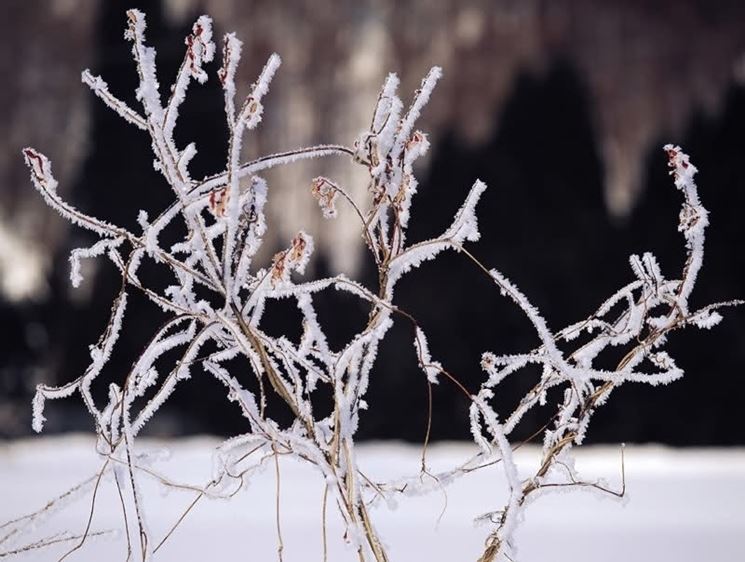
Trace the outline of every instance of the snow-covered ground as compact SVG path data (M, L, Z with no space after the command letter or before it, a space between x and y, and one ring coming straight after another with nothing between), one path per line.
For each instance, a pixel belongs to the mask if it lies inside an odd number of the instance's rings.
M627 497L620 501L581 491L554 493L540 497L528 507L517 533L520 560L537 562L692 561L742 562L745 558L745 449L676 450L657 447L627 447L625 456ZM488 530L472 525L474 516L500 508L506 495L500 467L480 470L442 490L423 497L401 497L396 507L381 504L372 511L393 562L476 561ZM232 500L201 500L158 553L158 561L277 561L274 464L270 465ZM45 502L95 472L99 466L90 437L70 436L19 441L0 445L0 523L43 506ZM321 511L323 483L311 468L288 459L280 460L281 487L280 514L284 561L322 561ZM205 483L211 474L211 451L217 442L206 437L168 442L172 457L157 467L180 482ZM361 467L371 479L393 478L418 473L420 448L391 443L361 445L359 455ZM151 534L157 542L195 497L194 492L170 492L165 496L154 483L145 481L143 496ZM62 529L78 533L84 530L91 499L87 495L11 546L9 540L0 544L0 557L6 551ZM613 487L621 484L619 447L588 447L577 450L577 469L586 477L605 477ZM104 481L97 497L93 529L121 528L121 509L113 480ZM121 536L96 539L66 559L73 561L125 561L126 547ZM328 532L328 561L357 560L356 554L342 541L343 530L333 505L329 505ZM474 449L464 443L431 446L427 460L436 471L466 459ZM24 554L23 560L57 560L70 544ZM520 449L515 455L525 474L537 465L537 449ZM165 443L143 440L140 447L162 447Z

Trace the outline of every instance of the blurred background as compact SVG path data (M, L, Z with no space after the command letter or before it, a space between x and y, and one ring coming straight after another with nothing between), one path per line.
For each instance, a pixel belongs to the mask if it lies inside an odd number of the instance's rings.
M695 306L745 296L745 35L745 3L738 0L626 0L358 1L300 0L291 1L181 0L111 2L88 0L4 0L5 29L0 37L0 348L0 437L10 438L29 434L33 389L37 383L62 383L76 378L87 367L89 347L104 328L119 279L112 266L102 261L86 263L86 279L80 289L70 287L68 252L92 240L47 209L30 183L19 151L30 144L50 157L64 197L85 211L126 226L136 225L137 209L160 210L170 201L170 189L153 169L149 139L103 106L79 80L84 67L103 77L116 95L135 105L136 72L123 34L126 8L138 7L148 14L148 41L157 49L162 93L183 58L183 40L196 16L206 12L214 18L216 37L233 30L245 44L239 76L245 92L272 51L284 59L268 96L263 124L245 140L245 158L316 143L350 144L369 123L378 90L388 72L398 72L405 101L432 65L441 65L445 73L419 123L433 145L418 171L421 188L415 198L409 240L437 236L449 223L476 177L490 185L478 208L482 238L471 249L487 266L498 268L522 288L555 330L588 316L608 296L632 279L628 255L653 250L668 277L679 277L684 257L682 237L677 231L680 198L668 176L662 144L679 143L697 166L701 196L711 215L706 262L692 299ZM729 309L722 324L711 331L674 333L668 347L687 375L667 388L624 385L596 415L588 435L591 442L659 442L674 445L744 445L740 415L745 386L745 311ZM482 352L522 352L537 344L531 326L463 257L447 254L400 282L397 303L421 321L434 356L474 391L484 377L478 363ZM313 233L318 246L312 276L342 272L371 284L375 282L353 213L343 210L335 221L324 221L310 193L310 180L319 173L333 178L363 201L365 180L348 161L332 158L270 172L270 233L263 250L266 261L301 227ZM422 441L426 428L427 392L411 346L410 326L401 323L388 336L373 374L359 437ZM150 424L151 435L236 434L243 423L214 380L193 376ZM191 168L193 178L222 170L227 140L221 94L212 63L208 84L190 88L175 137L181 145L195 139L199 150ZM108 382L123 379L136 354L157 325L158 311L134 304L118 349L96 390L105 392ZM433 438L468 439L467 398L444 382L434 392ZM331 343L341 343L367 311L353 299L330 293L318 306ZM71 399L48 404L46 432L88 431L93 425L81 401ZM534 380L530 371L502 382L497 400L505 415ZM296 312L279 304L267 313L267 329L299 331ZM547 421L549 410L535 410L523 423L518 436L528 436Z

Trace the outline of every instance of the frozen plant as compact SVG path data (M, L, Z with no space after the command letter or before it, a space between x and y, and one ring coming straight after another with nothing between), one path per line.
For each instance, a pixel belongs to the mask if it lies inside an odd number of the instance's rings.
M497 356L491 353L483 353L482 366L489 376L473 400L470 410L471 425L474 438L481 448L480 456L491 457L494 446L498 449L509 484L509 501L501 510L482 516L494 525L480 562L513 559L512 534L524 503L543 492L562 487L591 487L610 494L623 495L623 489L614 492L601 482L583 480L574 468L571 447L582 444L594 411L607 401L613 389L627 382L638 382L652 385L667 384L683 377L683 372L663 348L670 333L688 326L709 329L723 320L717 309L743 303L739 300L718 303L690 311L689 298L703 262L705 229L708 225L708 213L701 204L694 179L697 170L678 146L666 145L668 165L676 187L683 195L678 228L685 240L686 259L679 279L666 279L654 254L631 255L630 264L636 278L605 301L590 317L554 333L549 330L546 322L520 291L496 270L489 271L495 284L523 310L535 329L540 345L529 353ZM508 437L525 413L537 404L546 404L548 391L555 388L563 390L563 396L543 434L542 462L533 474L520 476L512 460ZM521 400L513 412L501 422L488 405L495 385L530 364L540 365L542 369L540 380ZM625 353L612 371L596 366L603 351L618 347ZM561 346L571 347L571 351L562 351Z
M137 95L142 110L133 109L112 94L102 78L83 71L83 81L107 106L150 137L155 167L173 192L173 203L154 217L140 210L136 233L81 212L59 197L49 160L32 147L23 150L33 183L47 202L66 219L100 237L94 245L71 252L71 281L76 286L82 281L80 259L105 255L121 273L121 288L112 305L110 319L97 344L91 346L91 364L80 377L59 387L39 385L33 403L33 429L43 429L45 401L79 394L95 422L101 467L95 475L38 511L0 526L0 544L7 555L70 540L73 552L94 534L90 519L83 535L56 536L16 547L11 544L75 495L96 492L104 475L111 474L120 495L128 553L144 561L152 558L173 532L157 538L150 534L140 491L141 476L156 477L166 488L176 484L150 467L151 458L136 449L137 436L174 391L199 367L224 385L227 399L238 407L246 420L241 432L216 447L216 470L205 486L192 486L199 498L231 497L263 465L275 463L280 455L289 455L314 465L326 483L323 505L337 504L346 528L344 537L361 559L389 560L368 510L369 503L408 492L425 492L495 462L502 462L509 487L508 504L481 517L492 525L481 561L514 559L512 535L525 502L542 491L565 486L604 486L583 480L572 468L571 447L582 442L592 413L607 399L613 388L627 382L668 383L683 374L662 348L669 332L690 325L709 329L721 319L717 310L727 302L689 311L688 299L702 262L707 212L700 204L693 179L695 169L678 147L666 147L676 185L684 197L680 226L689 255L679 280L665 279L653 255L632 256L631 263L636 279L611 297L589 318L555 333L523 294L497 271L484 266L462 245L479 238L475 208L486 186L476 180L451 225L437 238L411 243L406 234L417 184L412 164L428 150L428 137L414 126L442 73L436 66L428 73L407 109L397 95L398 78L389 74L380 93L369 128L351 146L323 145L264 156L249 162L242 162L241 140L261 122L264 98L281 59L272 54L244 101L236 101L236 75L242 44L232 33L223 37L222 62L216 76L222 85L229 140L223 173L195 180L188 171L197 145L177 146L172 135L191 80L203 83L209 78L204 66L216 55L210 18L200 16L186 40L186 51L166 104L162 103L154 50L145 43L145 15L130 9L126 33L139 76ZM397 317L411 325L414 350L428 385L447 379L471 400L470 422L479 453L461 465L435 475L428 470L424 447L419 475L390 482L373 482L360 470L355 455L355 436L378 347ZM481 363L488 376L478 392L472 395L433 355L416 320L393 302L399 279L445 250L460 252L488 275L496 288L520 307L534 325L540 345L530 353L504 356L484 353ZM317 177L309 188L325 218L334 218L339 204L349 205L359 218L362 236L379 273L376 293L345 276L299 281L313 252L313 239L302 230L267 264L255 263L268 227L264 208L270 191L258 172L301 159L345 155L369 172L368 201L357 202L331 178ZM123 380L110 384L107 403L96 403L90 385L105 367L124 325L127 301L131 292L139 292L163 310L168 319L158 328ZM509 436L527 410L547 400L547 392L557 387L565 391L544 431L543 460L533 475L518 474ZM370 305L366 325L337 350L331 348L316 314L314 300L321 291L346 291ZM541 380L503 420L489 403L499 382L531 363L543 366ZM263 314L270 300L291 299L303 317L300 340L268 334L262 327ZM161 291L142 282L137 272L149 260L167 269L172 283ZM626 356L612 372L595 367L596 359L606 348L627 348ZM292 414L292 423L282 424L268 415L267 399L282 401ZM184 237L167 248L160 242L164 231L175 224ZM322 392L333 398L331 409L320 410L311 399ZM181 358L170 366L166 360L177 350ZM571 351L563 349L579 338L583 341ZM282 540L278 536L278 556L282 559Z

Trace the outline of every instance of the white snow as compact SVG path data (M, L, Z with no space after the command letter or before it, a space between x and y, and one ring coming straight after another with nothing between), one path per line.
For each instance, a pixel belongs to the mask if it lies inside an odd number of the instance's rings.
M741 538L745 530L745 449L675 449L627 446L625 464L627 495L623 501L598 499L597 493L570 492L544 493L531 502L515 535L519 561L624 562L700 561L741 562L745 556ZM475 516L501 508L507 498L503 470L499 465L475 472L425 496L398 496L396 510L379 501L371 511L392 561L476 561L488 530L472 525ZM275 468L272 460L261 471L252 475L250 485L230 500L201 500L154 558L158 560L277 560L275 516ZM47 500L89 477L100 465L91 436L33 438L0 445L0 523L42 507ZM307 465L281 457L281 526L285 561L323 561L320 519L324 478ZM204 484L211 476L212 452L219 442L208 437L168 441L138 440L138 452L170 448L171 458L156 460L152 467L178 482ZM402 474L418 474L421 448L394 443L360 444L357 454L360 467L370 479L394 479ZM172 491L165 496L152 480L140 479L149 528L155 541L159 541L195 497L193 492ZM618 446L575 448L576 469L588 478L605 478L615 490L620 484L620 455ZM91 498L87 495L40 525L38 530L16 540L16 546L33 542L36 537L67 529L76 534L84 530ZM92 530L121 528L121 509L112 477L107 478L98 492ZM67 559L74 561L125 560L126 548L123 536L95 539ZM431 445L426 459L432 473L468 459L476 450L472 444ZM343 543L341 521L330 501L328 507L328 561L358 560L355 552ZM521 448L513 454L521 475L537 466L539 448ZM19 557L25 560L57 560L66 547L56 546ZM8 544L0 543L0 554L10 549Z

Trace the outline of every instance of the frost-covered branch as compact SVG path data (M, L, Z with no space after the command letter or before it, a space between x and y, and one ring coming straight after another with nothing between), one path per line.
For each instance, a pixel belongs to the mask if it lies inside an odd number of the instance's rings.
M485 352L481 363L488 376L477 396L480 409L472 408L472 427L476 441L486 445L498 437L486 438L478 421L480 412L492 410L482 402L492 397L494 387L508 376L512 376L529 364L542 365L541 379L523 398L504 423L504 432L508 435L532 407L546 403L548 390L557 387L564 389L563 400L558 403L553 421L544 433L543 459L535 473L519 481L521 491L519 501L510 500L489 537L481 562L513 559L512 522L530 495L561 486L596 485L582 480L572 468L571 448L584 440L592 415L608 398L614 388L626 382L646 383L652 385L667 384L681 377L683 372L663 348L669 333L690 325L709 329L722 319L715 309L740 302L720 303L690 314L688 301L703 261L705 228L708 224L707 211L700 203L694 177L696 169L678 146L666 145L665 149L676 187L684 194L679 227L684 236L687 255L680 279L670 280L665 278L655 257L650 253L631 256L630 265L637 279L613 295L589 318L552 335L545 321L522 293L497 271L491 271L494 281L524 312L532 322L542 345L527 354L498 356ZM603 352L614 348L626 350L615 369L610 371L594 366ZM583 337L585 341L570 352L563 352L560 347ZM516 479L508 474L512 486Z
M198 17L185 41L186 51L164 105L154 49L146 44L144 13L130 9L126 29L139 79L135 94L142 107L135 110L111 93L103 79L85 71L82 79L105 105L149 136L156 169L174 200L152 220L149 209L138 212L136 233L81 212L59 195L49 160L32 147L22 151L33 183L48 205L70 221L99 237L91 246L71 251L71 282L77 287L82 281L80 259L107 258L121 274L121 288L85 373L59 386L39 385L33 401L33 429L42 431L45 401L69 397L78 392L95 422L102 475L112 467L122 506L125 534L130 550L137 544L140 560L150 560L200 498L232 497L263 464L288 454L315 466L326 487L324 503L337 504L346 528L344 537L361 559L389 560L367 507L373 502L399 493L424 493L489 464L501 463L507 479L507 505L485 516L493 525L482 560L514 560L512 536L525 502L539 491L570 485L596 485L582 480L572 469L570 449L583 441L591 416L615 387L627 382L669 383L683 374L663 348L668 333L686 326L710 328L721 320L719 309L739 302L716 303L690 313L689 298L702 263L707 215L699 200L693 178L695 169L678 147L666 146L675 184L685 197L680 224L688 255L679 280L666 279L651 253L630 258L635 279L609 298L591 317L555 332L520 289L498 271L482 264L464 245L479 238L476 207L487 186L477 179L449 227L436 238L411 243L406 236L418 184L412 166L429 148L428 138L415 126L443 72L435 66L423 80L407 110L397 93L399 79L391 73L380 91L368 130L359 135L352 148L331 144L295 149L244 161L243 137L261 123L264 100L281 59L272 54L241 102L236 104L241 43L233 33L223 37L221 67L215 72L222 87L229 141L222 172L200 179L190 177L190 163L199 148L194 141L179 146L173 136L191 82L206 83L216 50L210 18ZM450 382L472 402L468 421L480 452L467 462L437 474L429 473L426 461L427 430L419 475L389 483L371 482L357 464L355 440L378 350L396 318L412 327L413 351L427 385ZM536 331L538 346L530 352L508 355L483 354L481 363L488 377L474 395L438 359L418 321L395 302L396 285L403 277L447 249L457 252L484 272L499 291L523 311ZM345 276L299 281L313 255L314 238L300 230L269 263L257 263L269 227L265 207L272 190L258 172L301 160L339 155L364 168L370 178L366 201L356 201L345 187L330 178L316 177L303 196L316 198L323 216L333 220L344 206L359 219L359 227L377 271L378 287L372 290ZM153 470L137 447L138 436L179 386L189 382L196 371L215 378L243 417L245 424L215 450L215 474L203 485L181 484ZM127 328L125 307L131 292L140 292L167 316L121 380L110 382L107 403L95 403L90 387L106 367L120 333ZM547 392L556 387L565 391L543 433L543 460L531 476L518 473L509 436L531 408L548 400ZM344 343L333 350L316 313L316 297L330 289L348 292L368 307L368 321ZM139 492L142 477L155 478L162 486L195 491L198 497L163 538L152 537L147 526L147 511ZM541 366L541 378L508 416L500 416L490 404L497 386L529 365ZM300 339L270 335L263 325L268 302L290 298L303 316ZM1 526L0 546L19 537L51 511L52 503L38 512ZM169 278L165 288L147 285L137 274L145 263L159 264ZM625 356L613 371L598 367L598 357L612 348L623 349ZM268 400L282 403L292 415L291 423L281 423L267 412ZM164 248L163 231L183 232L183 237ZM318 411L318 395L332 396L331 409ZM131 526L127 514L125 493L135 510ZM39 548L56 543L54 538L38 543Z

